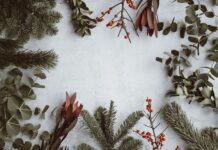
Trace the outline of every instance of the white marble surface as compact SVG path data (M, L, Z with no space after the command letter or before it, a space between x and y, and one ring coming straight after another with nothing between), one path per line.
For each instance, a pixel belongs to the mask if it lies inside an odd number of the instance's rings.
M156 56L164 56L162 52L174 49L179 48L181 43L187 42L180 39L177 32L168 36L162 36L160 32L158 38L145 36L144 32L140 33L140 37L137 37L132 30L132 44L129 44L127 40L124 40L122 36L118 38L116 37L118 29L110 30L105 27L106 22L100 23L92 32L92 36L81 38L74 33L70 21L70 12L62 0L58 0L56 9L62 13L63 17L61 21L58 25L59 31L57 35L52 37L46 37L41 40L31 40L25 47L31 49L54 49L59 56L59 61L58 65L54 70L47 72L47 79L40 82L47 86L45 89L36 89L38 97L36 101L31 101L32 106L42 106L49 104L52 108L63 103L65 96L65 90L70 93L77 92L77 100L83 104L85 109L89 110L92 113L98 105L109 106L110 100L114 100L118 111L116 129L128 114L136 110L141 110L145 109L145 98L148 97L152 98L154 103L154 109L157 110L169 102L169 99L164 97L165 92L171 87L170 79L166 76L162 66L154 60ZM212 111L200 108L198 104L189 105L181 98L176 99L182 106L192 121L198 128L202 128L206 126L218 126L218 118ZM184 17L185 5L179 5L176 3L170 3L174 0L162 0L160 5L159 14L159 20L170 23L174 16L177 22ZM77 124L76 129L72 131L64 143L74 149L74 146L87 141L92 145L97 146L95 142L89 138L85 131L80 129L80 124ZM118 0L106 1L102 1L85 0L92 11L94 9L93 18L100 14L101 11L107 8ZM174 150L177 144L183 149L183 143L173 131L170 129L166 131L167 137L167 142L165 143L164 150ZM205 63L203 54L199 59L199 61L193 60L194 67L202 66ZM144 124L146 120L141 120L134 129L138 129L145 130ZM53 124L44 120L42 129L51 129ZM163 126L159 128L161 130L167 125L160 119ZM144 140L144 149L148 149L148 144ZM133 133L132 133L134 137L141 138ZM215 91L218 90L216 81L216 86ZM208 1L200 0L204 3Z

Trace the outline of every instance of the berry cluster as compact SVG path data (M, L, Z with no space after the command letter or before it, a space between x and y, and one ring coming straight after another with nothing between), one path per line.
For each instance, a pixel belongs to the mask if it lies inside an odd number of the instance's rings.
M133 1L131 0L126 0L127 3L130 8L135 9L136 9L136 7Z
M96 21L99 22L105 21L104 20L104 16L109 14L113 11L115 7L121 6L121 10L116 13L115 14L111 20L106 24L106 27L115 28L115 27L119 27L120 29L118 35L118 37L123 29L125 33L124 38L124 39L128 39L131 44L130 35L130 34L127 30L126 26L125 21L127 21L131 22L134 27L136 34L138 35L136 31L136 27L135 27L133 19L132 19L127 10L125 7L126 2L127 4L130 8L131 8L135 10L137 8L132 0L120 0L122 1L118 3L111 7L110 7L105 11L103 11L102 10L101 15L102 16L96 17Z
M153 99L147 98L146 101L147 102L146 109L149 113L153 112L151 104L152 100Z
M158 135L156 132L157 127L161 124L159 122L158 124L155 122L160 112L159 110L157 113L153 114L152 103L152 99L148 98L146 98L146 108L145 115L149 122L149 125L144 124L146 125L145 126L149 128L150 131L144 131L136 130L135 132L141 136L142 138L146 139L148 143L150 143L153 149L154 150L161 150L163 146L165 141L166 141L166 137L164 133L167 130L168 126L160 133ZM179 149L178 145L175 150L179 150Z
M153 144L153 140L154 141L152 137L153 135L152 136L151 132L147 132L143 131L142 132L138 130L136 130L136 134L137 132L140 136L141 134L141 137L147 140L148 142Z

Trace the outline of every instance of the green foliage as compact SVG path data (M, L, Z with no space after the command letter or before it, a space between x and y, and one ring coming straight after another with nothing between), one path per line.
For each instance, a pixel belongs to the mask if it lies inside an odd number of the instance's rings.
M132 129L137 122L139 120L141 120L139 119L145 115L140 111L136 111L136 112L131 113L124 121L120 126L120 127L115 135L115 139L113 140L118 141L119 141L123 138L128 134L129 129Z
M188 99L191 104L192 101L196 101L202 103L206 108L206 106L209 107L209 106L215 109L217 109L218 107L217 100L214 93L213 85L210 81L211 79L215 79L208 73L202 73L198 70L197 70L190 75L187 75L185 71L184 70L180 70L179 73L179 75L173 75L172 80L172 81L174 88L173 90L168 91L166 95L169 96L185 96L187 100Z
M12 64L18 67L27 68L37 67L43 69L49 69L54 68L57 62L57 56L52 50L48 51L43 51L39 50L35 51L28 50L30 51L25 50L21 50L23 49L21 45L16 41L7 39L0 39L0 68L4 68Z
M189 102L196 101L201 103L205 106L214 108L218 109L217 99L215 96L215 92L213 89L213 82L210 81L217 77L218 77L218 64L217 66L218 58L218 52L217 54L218 46L218 41L216 36L211 36L216 34L218 29L217 25L211 25L205 22L202 22L203 18L212 18L216 15L211 11L207 7L207 6L196 2L192 0L177 0L178 3L187 3L186 11L186 15L180 29L179 33L181 38L187 38L186 41L188 41L188 45L182 44L180 50L173 49L170 53L165 52L168 58L163 58L157 57L156 60L164 64L168 76L172 78L173 89L168 91L166 95L169 96L185 96ZM200 54L200 50L204 48L206 45L208 46L210 40L214 39L212 45L208 52L207 59L213 63L212 67L203 67L204 69L208 69L209 71L205 73L205 71L201 71L198 69L189 74L186 73L188 68L190 69L192 65L190 59ZM169 27L162 32L168 34L170 29L173 28L172 26L174 19Z
M101 106L97 108L94 114L94 116L91 116L88 111L84 110L81 114L83 118L83 123L86 128L89 132L90 136L94 138L99 144L102 149L106 150L115 150L113 149L125 150L130 149L137 150L141 148L142 144L140 141L128 136L127 138L127 136L130 129L132 129L135 124L144 116L143 112L139 111L131 113L124 121L120 126L120 127L116 133L114 135L114 128L113 130L115 119L116 113L114 103L115 102L111 101L110 106L108 110L105 108L101 107ZM84 143L78 146L78 150L88 150L95 149L85 144Z
M208 128L204 129L200 132L195 128L193 126L189 119L188 119L186 115L182 110L179 105L174 102L170 104L167 104L163 109L163 116L164 118L179 136L184 140L187 145L187 149L194 150L212 150L218 149L218 138L214 129L212 128Z
M36 0L38 1L32 0L1 0L0 3L0 12L1 16L0 21L0 32L6 36L6 38L15 39L23 43L27 41L30 37L31 36L35 38L41 38L47 34L52 35L56 34L58 30L55 24L59 22L61 15L57 12L52 9L55 7L55 0Z
M0 135L3 136L13 136L18 134L21 130L20 120L29 120L32 115L32 111L30 107L26 104L27 99L35 100L36 96L33 90L33 88L37 87L36 84L41 85L35 82L36 80L31 77L32 76L27 75L17 68L13 68L13 69L8 71L6 77L1 80L0 95L0 129L1 127ZM40 70L34 70L33 75L35 71L36 74L42 73ZM25 127L21 129L28 129Z
M141 147L142 145L140 140L137 140L131 137L126 137L122 142L118 148L116 149L121 150L136 150L141 149Z
M76 148L79 150L96 150L91 146L87 144L83 143L81 144Z
M30 141L24 141L24 140L20 138L16 138L13 143L13 145L12 145L14 149L19 150L41 150L40 146L36 144L37 145L33 145Z
M70 8L72 12L72 21L75 31L78 35L82 36L82 37L86 35L91 35L91 29L93 29L96 25L96 20L89 17L88 15L92 14L92 13L86 5L82 0L65 0L68 5Z

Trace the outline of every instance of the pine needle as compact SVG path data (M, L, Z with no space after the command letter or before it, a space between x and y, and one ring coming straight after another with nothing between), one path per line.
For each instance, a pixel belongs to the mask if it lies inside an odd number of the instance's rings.
M207 138L210 136L205 136L205 135L200 133L196 128L194 128L192 124L180 107L179 105L174 102L170 104L167 104L163 109L163 116L164 118L179 136L186 142L187 146L188 149L195 150L213 150L218 149L217 143L218 141L216 140L212 140L212 138ZM207 132L209 131L207 130L206 130Z
M104 134L101 128L95 118L91 116L87 110L83 110L81 114L81 115L83 118L83 123L84 127L86 127L89 132L90 136L96 139L102 147L107 147L107 142Z
M137 122L144 116L143 112L139 111L138 111L131 113L120 126L120 127L115 135L114 143L115 143L119 142L122 138L126 136L131 128L136 125Z
M87 144L84 143L80 144L77 148L77 150L96 150L96 149L89 145Z
M137 140L131 137L126 137L128 138L125 138L117 149L120 150L136 150L141 149L143 144L142 143L140 140Z

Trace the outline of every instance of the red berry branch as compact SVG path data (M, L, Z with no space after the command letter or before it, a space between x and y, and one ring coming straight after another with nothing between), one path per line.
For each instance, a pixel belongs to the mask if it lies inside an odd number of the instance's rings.
M104 11L101 12L101 16L96 18L97 21L100 22L104 21L104 17L107 15L111 14L112 11L117 7L121 6L121 10L115 13L114 14L113 18L106 24L106 27L114 28L116 27L120 28L119 31L118 35L119 37L122 31L122 29L125 33L125 34L124 38L129 40L130 44L131 43L130 36L130 34L128 30L127 29L126 25L126 21L130 22L134 27L134 29L137 35L138 35L137 30L136 32L136 27L132 18L126 8L125 9L126 3L131 9L136 10L136 7L133 1L131 0L120 0L122 1L108 8L108 10Z
M158 135L156 132L157 127L161 124L160 123L156 124L155 122L157 118L161 111L160 109L157 113L153 114L152 103L152 99L148 98L146 100L147 104L146 107L145 116L149 121L149 125L147 125L145 124L146 127L150 129L146 131L135 130L137 131L134 131L142 137L142 138L146 139L148 143L150 143L153 149L154 150L161 150L165 141L166 141L166 137L164 133L167 130L168 126L160 133ZM179 150L179 149L178 145L175 150Z

